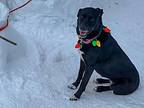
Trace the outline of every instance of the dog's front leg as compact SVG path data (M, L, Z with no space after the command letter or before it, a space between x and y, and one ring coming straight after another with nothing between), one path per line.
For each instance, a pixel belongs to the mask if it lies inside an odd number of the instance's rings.
M77 88L80 83L83 76L83 74L85 70L85 64L83 60L81 58L80 60L80 66L78 75L76 81L74 82L70 85L68 85L68 88L73 89L73 90Z
M85 90L89 80L94 70L94 68L90 66L85 65L87 66L86 67L84 75L82 79L82 81L78 90L74 95L74 96L71 97L70 100L75 100L79 99L82 94Z
M83 60L81 58L80 63L80 67L77 79L73 84L74 86L79 87L77 86L81 83L80 82L82 79L85 69L85 64Z

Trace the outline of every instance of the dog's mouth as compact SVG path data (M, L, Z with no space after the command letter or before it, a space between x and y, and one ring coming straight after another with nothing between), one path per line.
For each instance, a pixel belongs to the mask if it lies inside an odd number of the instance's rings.
M85 29L87 30L83 29L80 29L79 27L79 32L81 36L84 36L89 34L93 32L94 31L94 27L90 28Z
M89 34L89 31L79 30L81 36Z
M80 35L86 35L90 32L85 31L80 31Z

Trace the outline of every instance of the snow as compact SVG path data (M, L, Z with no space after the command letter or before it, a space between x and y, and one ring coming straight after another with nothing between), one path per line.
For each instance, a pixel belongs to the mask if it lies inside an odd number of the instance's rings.
M11 20L10 26L4 31L0 33L0 35L6 36L7 38L17 42L18 46L14 46L9 44L2 40L0 41L1 62L3 65L0 71L0 108L100 108L144 108L144 92L144 77L143 72L144 68L143 64L144 58L143 56L144 50L143 36L144 32L143 18L144 14L143 9L144 1L142 0L137 1L133 0L101 0L103 1L97 0L71 0L67 1L63 0L33 0L29 5L15 13L15 17ZM97 93L93 91L94 86L93 80L100 75L94 73L88 85L86 90L79 101L73 102L69 101L69 97L75 92L68 89L66 86L75 80L78 71L79 65L79 60L80 56L78 52L74 47L77 40L75 29L76 25L76 18L78 9L87 6L99 7L104 9L104 14L103 18L104 24L109 26L112 30L112 34L117 41L133 62L137 68L139 72L141 78L141 82L140 86L138 90L132 94L127 96L117 96L112 94L112 92ZM21 2L18 0L13 0L18 4L14 5L16 6L28 0L22 0Z
M4 25L6 20L4 19L7 19L9 11L9 10L4 4L0 3L0 26L3 26Z

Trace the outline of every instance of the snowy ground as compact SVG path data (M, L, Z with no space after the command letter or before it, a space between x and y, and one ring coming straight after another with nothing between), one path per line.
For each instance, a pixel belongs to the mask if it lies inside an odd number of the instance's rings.
M144 108L144 77L143 72L144 68L143 64L144 60L143 52L144 54L144 36L143 38L144 30L143 20L144 14L144 0L135 1L137 0L71 0L67 1L63 0L33 0L33 2L23 9L18 11L17 15L11 24L16 30L22 34L21 36L23 45L24 45L20 51L24 51L24 55L21 55L18 60L16 56L10 56L6 65L6 68L3 74L0 74L0 108L100 108ZM104 14L103 18L104 24L110 27L113 35L123 49L131 59L137 68L139 72L141 79L141 84L138 90L132 94L128 96L118 96L114 95L110 92L101 93L97 93L93 91L94 85L92 82L99 74L94 73L91 79L85 92L82 96L80 100L76 102L69 101L69 97L75 92L68 89L67 86L70 83L75 79L78 71L79 65L79 53L74 47L77 39L75 30L76 22L76 16L77 12L80 7L86 7L88 6L99 7L104 9ZM16 53L18 52L11 51L10 55Z

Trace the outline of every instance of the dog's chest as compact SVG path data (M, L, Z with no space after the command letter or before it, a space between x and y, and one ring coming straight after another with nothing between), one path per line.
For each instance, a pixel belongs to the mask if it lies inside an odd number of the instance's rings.
M81 59L81 60L85 61L84 58L85 53L83 51L79 50L80 55Z

